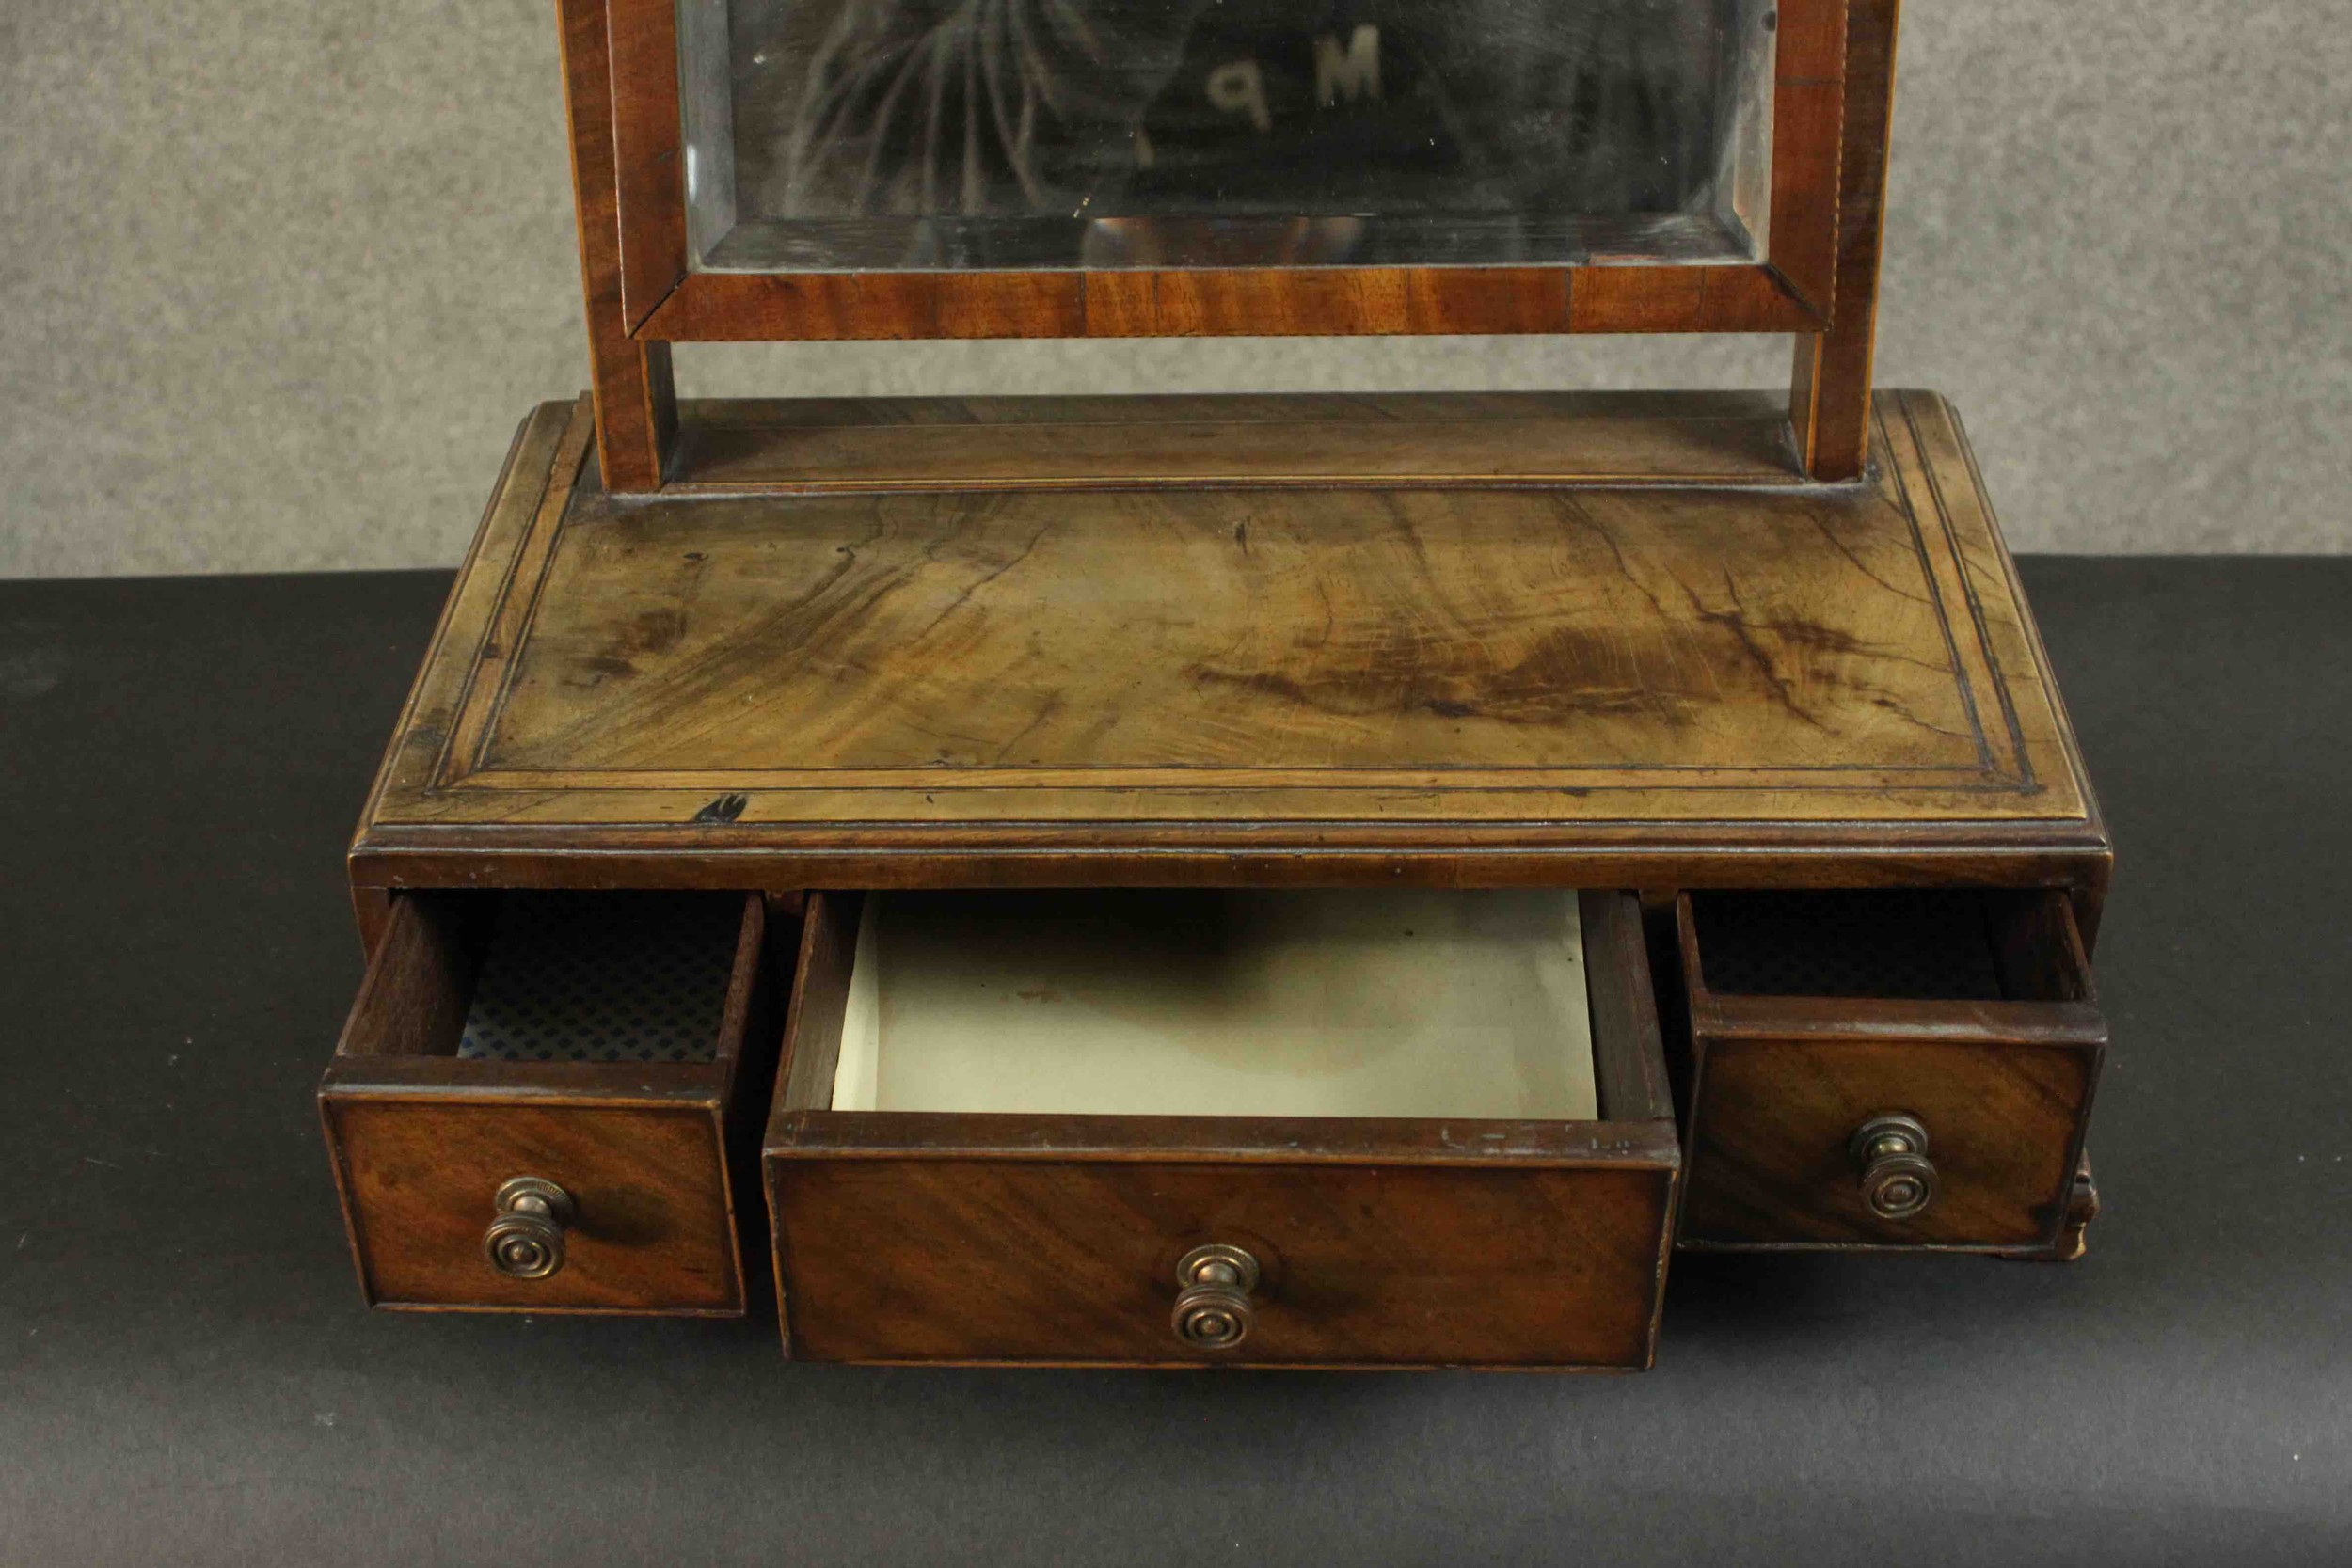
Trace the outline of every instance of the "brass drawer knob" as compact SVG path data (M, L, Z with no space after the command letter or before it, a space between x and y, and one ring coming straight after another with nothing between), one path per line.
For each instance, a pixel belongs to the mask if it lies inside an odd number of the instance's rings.
M1179 1291L1171 1322L1178 1338L1191 1348L1209 1351L1230 1350L1241 1344L1254 1325L1254 1308L1249 1297L1262 1277L1258 1262L1247 1249L1213 1243L1190 1250L1177 1266Z
M565 1228L574 1218L575 1207L571 1196L556 1183L532 1176L518 1176L502 1182L494 1198L494 1217L484 1237L484 1250L492 1265L510 1276L526 1279L542 1278L556 1273L564 1264Z
M1911 1220L1925 1212L1936 1201L1940 1178L1929 1155L1930 1134L1916 1117L1890 1112L1869 1117L1856 1130L1850 1142L1849 1153L1861 1173L1860 1185L1864 1203L1876 1218L1892 1221Z

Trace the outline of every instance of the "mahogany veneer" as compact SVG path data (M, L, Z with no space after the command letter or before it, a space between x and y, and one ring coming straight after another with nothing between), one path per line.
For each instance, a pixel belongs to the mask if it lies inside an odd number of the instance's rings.
M320 1108L363 1290L373 1306L739 1316L746 1307L743 1237L758 1229L742 1159L744 1123L763 1103L775 1055L766 910L758 895L747 896L718 1037L707 1063L467 1060L455 1054L495 895L423 894L398 897L320 1091ZM483 1243L501 1185L518 1176L555 1181L577 1207L564 1227L562 1266L543 1277L517 1277L491 1265Z
M1874 1246L2072 1258L2098 1204L2081 1143L2106 1037L2090 974L2111 851L2071 729L1956 416L1933 394L1870 389L1899 0L1784 0L1771 10L1770 155L1759 244L1695 265L1541 246L1455 265L1307 264L948 268L894 250L886 266L824 268L788 248L740 273L696 253L719 186L690 189L681 68L711 79L672 0L558 0L593 394L526 420L368 800L348 863L371 971L321 1097L363 1287L383 1305L736 1313L771 1246L791 1353L848 1360L1634 1367L1649 1363L1670 1246ZM1581 889L1597 1118L1539 1120L853 1110L831 1099L864 894L895 889ZM1764 331L1796 339L1787 394L797 400L679 404L670 344L708 340ZM717 890L747 899L733 988L712 1061L664 1068L455 1060L482 945L476 903L515 889ZM1825 911L1871 894L1977 913L1862 964ZM738 1236L763 1151L771 1237ZM764 977L798 974L781 1029ZM1566 967L1559 934L1530 962Z
M1048 492L954 473L971 449L898 451L921 488L613 498L596 481L585 404L545 407L528 422L395 739L351 857L355 885L803 886L1509 883L1643 887L1957 881L2070 887L2091 923L2107 860L2104 829L1957 421L1940 398L1902 392L1880 400L1880 471L1864 486L1660 485L1602 476L1486 489L1481 420L1418 420L1420 482L1263 490L1243 460ZM1655 399L1634 413L1540 400L1558 449L1736 455L1754 447L1719 398ZM770 425L776 466L807 437L805 420Z
M2078 753L1956 418L1931 394L1881 395L1871 477L1834 487L1795 478L1779 409L1738 396L1046 400L689 404L683 447L701 467L659 499L612 496L596 478L587 404L547 405L526 422L370 799L350 866L375 967L323 1095L370 1298L404 1304L739 1311L747 1294L727 1238L761 1148L783 1315L795 1355L858 1360L1637 1367L1649 1361L1666 1246L1872 1245L2070 1257L2093 1206L2081 1139L2105 1037L2087 967L2110 854ZM1635 889L1683 930L1643 955L1630 895L1588 893L1601 1120L1541 1124L908 1114L832 1109L829 1071L850 966L842 916L859 889L1407 886ZM729 1060L785 1054L771 1108L755 1068L623 1092L575 1069L497 1073L429 1055L465 995L464 961L428 941L439 889L750 889L754 921L807 911L787 1027L743 1025ZM1708 890L1946 889L2012 911L1977 933L1999 995L1750 995L1710 984ZM565 1268L535 1281L501 1275L478 1244L498 1185L533 1164L578 1173L583 1212L618 1212L597 1181L626 1185L666 1216L641 1235L586 1220ZM1240 1350L1207 1353L1169 1334L1180 1257L1213 1241L1261 1252L1257 1327ZM1932 1134L1933 1202L1896 1222L1868 1211L1859 1125L1899 1112ZM1688 1197L1667 1078L1682 1063Z
M1342 1365L1470 1364L1632 1369L1652 1360L1678 1155L1638 911L1631 895L1585 893L1581 901L1600 1120L1593 1122L888 1112L834 1109L834 1074L854 939L855 899L812 898L765 1158L787 1348L810 1359L1083 1363ZM1263 1269L1254 1330L1230 1351L1189 1346L1169 1331L1177 1263L1193 1246L1244 1244Z
M1736 907L1758 895L1682 895L1676 909L1694 1069L1689 1099L1690 1174L1681 1224L1682 1245L1708 1247L1864 1246L2064 1253L2079 1249L2079 1227L2068 1237L2082 1142L2108 1034L2071 910L2061 895L1783 895L1771 899L1763 918L1782 929L1740 930ZM1939 1191L1922 1212L1899 1217L1872 1212L1851 1146L1858 1129L1883 1113L1914 1117L1926 1130ZM1935 925L1904 944L1905 902L1925 902ZM1739 960L1709 940L1710 918L1724 926ZM1859 906L1846 916L1805 909L1827 899Z

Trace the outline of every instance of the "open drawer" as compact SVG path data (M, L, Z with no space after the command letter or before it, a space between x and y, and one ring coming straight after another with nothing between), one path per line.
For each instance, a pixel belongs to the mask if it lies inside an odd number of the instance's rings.
M755 1121L773 1064L765 906L760 895L726 893L450 893L399 895L319 1093L325 1130L362 1286L371 1303L385 1307L739 1315L745 1308L744 1243L735 1212L755 1180Z
M1679 1233L1685 1246L1899 1246L2071 1256L2094 1201L2081 1148L2108 1033L2069 900L2056 890L1878 890L1848 892L1705 892L1681 895L1676 908L1692 1048L1688 1174Z
M1642 1368L1651 1361L1679 1156L1636 904L1629 894L1558 892L1158 892L811 895L764 1158L788 1354L821 1360Z

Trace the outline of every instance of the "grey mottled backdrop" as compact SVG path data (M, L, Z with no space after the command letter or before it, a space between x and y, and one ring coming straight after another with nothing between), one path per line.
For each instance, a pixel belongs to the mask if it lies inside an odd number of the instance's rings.
M0 576L352 567L454 562L520 414L585 382L549 0L240 0L132 6L114 0L0 0ZM2152 8L2136 0L1915 0L1906 20L1881 353L1883 382L1936 387L1960 402L2013 542L2026 549L2173 551L2352 549L2352 2L2287 0L2228 8ZM1778 341L1438 340L1414 341L895 345L707 349L679 356L688 392L826 392L1778 384L1785 357Z

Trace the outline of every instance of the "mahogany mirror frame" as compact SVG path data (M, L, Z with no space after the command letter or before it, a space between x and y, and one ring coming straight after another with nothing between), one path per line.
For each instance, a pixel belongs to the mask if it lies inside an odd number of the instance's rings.
M689 266L675 0L558 0L600 465L605 488L615 493L656 493L673 474L678 416L668 345L682 341L1246 336L1708 332L1794 334L1790 421L1796 463L1806 476L1827 483L1859 478L1867 466L1871 354L1898 0L1779 0L1767 256L1749 265L1422 266L1054 271L722 273Z

